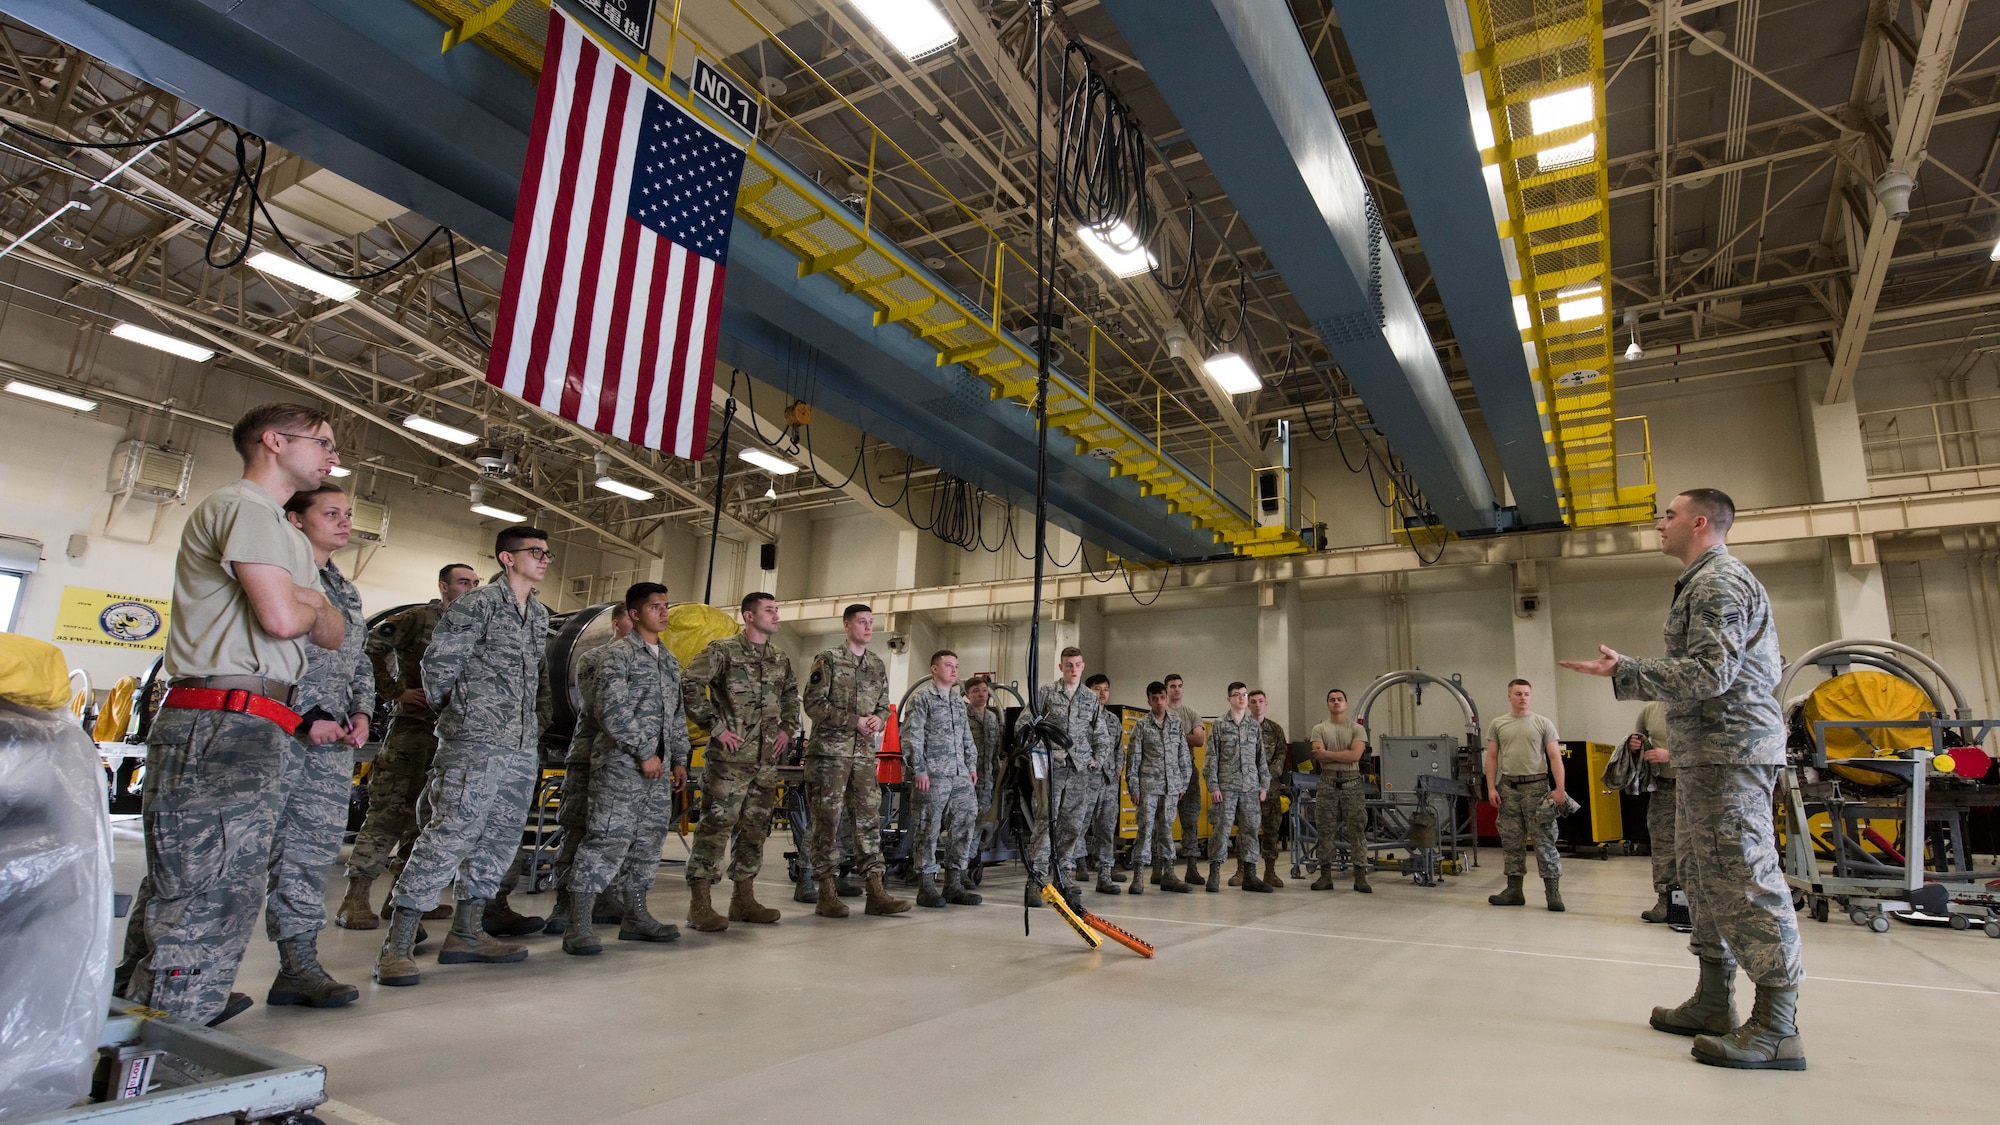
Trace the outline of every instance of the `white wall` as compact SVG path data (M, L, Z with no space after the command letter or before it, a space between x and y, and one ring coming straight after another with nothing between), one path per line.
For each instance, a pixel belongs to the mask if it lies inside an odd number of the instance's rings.
M178 443L196 454L189 504L130 503L107 534L106 521L112 501L104 486L114 447L125 438L125 426L24 403L0 412L0 532L42 540L46 560L26 584L16 631L26 636L50 639L63 587L76 586L166 599L171 596L174 553L192 502L240 475L240 462L224 435L211 431L183 431ZM355 581L370 611L436 596L436 569L449 562L470 562L485 576L493 571L491 534L498 528L436 494L387 478L377 488L391 510L388 544L375 551ZM100 687L123 675L142 675L152 662L154 653L68 643L61 645L72 666L84 668ZM548 585L558 589L563 570L596 565L595 552L578 552L558 544L558 564ZM67 558L64 549L73 533L89 537L80 559ZM336 559L352 575L359 550L350 548ZM145 542L157 508L160 519L152 543Z

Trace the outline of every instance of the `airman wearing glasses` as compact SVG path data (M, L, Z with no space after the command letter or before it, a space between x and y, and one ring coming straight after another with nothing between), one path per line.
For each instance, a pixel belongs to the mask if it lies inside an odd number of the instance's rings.
M495 938L483 925L486 910L517 851L537 769L537 742L548 717L548 682L542 666L549 614L534 594L552 559L544 530L516 525L498 533L495 555L502 568L501 578L458 599L443 613L422 661L423 691L437 713L440 742L422 805L430 812L395 888L389 934L379 956L374 976L383 985L416 985L420 979L412 955L419 918L456 876L458 899L450 931L437 958L441 964L515 962L527 957L527 947Z

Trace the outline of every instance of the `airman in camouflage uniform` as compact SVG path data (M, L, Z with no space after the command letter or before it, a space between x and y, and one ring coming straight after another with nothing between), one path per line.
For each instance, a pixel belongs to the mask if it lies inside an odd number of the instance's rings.
M632 618L622 601L611 610L613 640L590 650L576 659L574 677L580 702L566 755L557 822L563 833L550 873L558 904L545 923L543 933L560 934L568 928L568 893L575 857L588 831L593 755L602 732L599 724L597 687L602 664L613 644L632 633ZM591 922L606 922L620 919L624 910L616 895L621 883L613 883L593 905Z
M570 872L563 949L583 956L602 951L591 925L592 900L614 882L624 891L619 940L665 942L679 938L678 930L653 918L645 902L655 880L663 844L674 817L674 795L685 788L691 753L682 693L680 664L660 639L669 622L669 591L659 583L643 582L629 587L624 604L633 627L627 635L601 648L587 702L597 727L589 772L588 826Z
M323 589L347 622L344 640L336 650L309 644L306 671L295 690L293 705L307 725L292 738L282 769L286 792L269 858L265 916L267 936L278 945L281 968L267 995L267 1004L340 1007L359 997L357 988L336 981L318 964L316 936L326 923L326 871L337 862L347 820L354 768L353 749L366 742L375 700L374 678L363 651L367 629L360 594L331 560L331 553L348 542L352 503L338 486L322 485L319 491L295 494L286 506L288 520L305 533L314 550Z
M1503 848L1503 869L1508 882L1504 890L1488 897L1489 905L1525 906L1523 888L1527 853L1532 846L1544 884L1547 909L1557 913L1567 909L1560 894L1560 857L1556 848L1559 811L1566 804L1564 765L1554 722L1529 710L1533 689L1527 680L1517 678L1508 683L1510 712L1489 721L1485 744L1484 770L1491 802L1498 808L1497 825Z
M395 863L397 871L417 836L423 814L417 805L437 749L436 716L423 693L421 661L437 622L450 603L479 586L477 571L467 564L449 564L439 570L439 600L412 606L379 622L370 633L364 648L374 672L376 696L392 705L392 716L369 770L367 813L349 856L347 893L336 915L335 924L347 929L372 930L380 924L370 900L372 883ZM426 917L446 917L449 908L440 908Z
M1248 687L1237 681L1229 686L1230 711L1216 719L1202 769L1215 814L1210 833L1210 865L1205 889L1218 893L1222 884L1221 863L1228 858L1231 826L1241 827L1237 842L1246 860L1241 885L1245 891L1268 893L1272 888L1256 872L1259 855L1257 835L1261 806L1269 791L1268 760L1264 753L1261 724L1248 713Z
M1175 812L1182 828L1180 854L1186 864L1185 880L1193 884L1204 881L1196 862L1201 849L1200 822L1203 805L1202 774L1193 751L1204 749L1207 738L1207 727L1197 710L1184 704L1184 679L1179 673L1167 675L1164 682L1168 690L1168 708L1180 716L1190 750L1189 775Z
M1127 877L1117 870L1116 854L1122 808L1121 784L1124 771L1122 752L1124 740L1122 713L1111 705L1112 684L1107 676L1096 674L1088 678L1086 685L1097 697L1113 736L1112 751L1099 759L1093 784L1096 795L1090 814L1085 840L1080 843L1079 857L1088 856L1089 868L1097 873L1096 891L1106 894L1121 894L1118 884Z
M686 875L690 890L689 925L707 933L726 929L730 920L776 923L780 913L755 901L753 882L762 864L778 787L777 763L801 725L799 688L788 657L769 642L778 625L778 609L772 594L757 591L743 598L744 632L711 643L695 660L681 682L687 718L711 734L705 751L700 814ZM713 911L709 887L721 874L724 849L729 851L728 873L736 886L727 918Z
M851 833L854 861L867 883L866 914L883 915L908 911L910 902L890 896L884 887L875 747L889 716L887 670L881 658L866 648L872 636L872 610L859 603L847 606L843 614L846 643L816 655L804 690L803 709L815 726L804 757L804 775L809 814L809 861L817 887L817 915L838 919L849 914L837 895L838 855L836 841L844 820Z
M1767 592L1750 570L1723 545L1735 512L1732 500L1717 489L1694 489L1675 497L1657 524L1663 552L1684 563L1664 630L1664 658L1630 658L1600 645L1601 659L1561 663L1572 670L1612 677L1616 698L1664 701L1676 781L1678 869L1694 925L1689 948L1701 962L1696 994L1677 1008L1655 1007L1650 1022L1658 1030L1693 1036L1696 1061L1730 1068L1802 1070L1806 1064L1796 1020L1797 989L1804 975L1796 916L1774 843L1772 795L1785 759L1786 730L1776 690L1783 664ZM1752 1014L1741 1027L1734 1023L1733 983L1740 962L1757 988Z
M1359 762L1365 751L1365 731L1349 718L1345 692L1336 688L1327 693L1329 720L1314 726L1310 734L1311 752L1320 777L1312 802L1320 875L1310 889L1331 890L1339 843L1346 842L1353 865L1353 890L1362 893L1373 893L1367 877L1368 855L1366 844L1366 789Z
M1249 699L1251 716L1259 722L1263 749L1266 756L1269 788L1260 809L1259 843L1264 867L1263 880L1275 889L1285 885L1276 868L1280 831L1284 814L1284 796L1288 789L1286 779L1289 772L1289 747L1283 727L1268 715L1268 695L1260 689L1251 691Z
M932 679L910 694L899 728L907 775L915 795L912 861L919 873L918 906L979 905L984 899L969 889L969 864L977 857L973 788L978 762L966 708L957 693L958 658L951 650L940 650L931 657ZM937 889L939 833L944 836L944 890Z
M238 421L231 436L244 462L244 477L207 496L189 515L179 543L163 667L173 689L199 693L169 696L149 730L143 804L146 868L128 925L125 961L116 972L121 997L197 1022L218 1023L250 1006L250 998L231 989L265 894L268 855L283 797L281 768L295 735L278 721L246 709L276 703L286 724L294 685L305 671L307 639L331 648L343 643L346 621L321 593L311 545L285 519L280 505L298 491L317 489L338 459L326 414L292 402L257 406Z
M1085 658L1076 647L1064 648L1059 659L1062 679L1038 688L1033 712L1022 712L1020 724L1032 727L1035 716L1055 720L1067 733L1072 743L1067 753L1048 747L1047 813L1033 817L1033 831L1025 860L1029 875L1025 901L1031 907L1043 906L1039 891L1051 878L1066 897L1075 894L1071 873L1099 790L1097 762L1115 751L1116 733L1095 694L1081 684Z
M1191 757L1178 713L1166 709L1167 688L1158 681L1148 684L1147 695L1150 713L1137 721L1129 735L1126 756L1126 784L1135 804L1137 830L1132 852L1134 873L1130 894L1143 894L1146 881L1139 877L1140 866L1151 860L1153 884L1169 892L1186 893L1193 889L1176 872L1172 821L1181 795L1178 786L1184 783Z
M483 929L485 910L520 849L522 828L538 770L538 741L551 704L544 660L550 615L532 591L546 575L552 555L542 530L517 525L499 533L495 553L504 569L499 579L456 600L441 617L421 663L426 697L439 711L440 745L423 799L429 811L425 824L395 887L390 933L377 960L376 979L386 985L416 985L420 980L412 957L417 919L448 883L457 880L457 901L450 933L437 956L440 964L516 962L527 957L526 947L499 940Z
M995 787L1001 764L997 759L1002 749L1002 723L998 707L991 703L992 693L991 683L983 678L976 678L966 688L965 701L971 733L977 752L975 795L976 814L982 816L992 807Z
M1668 729L1664 704L1654 700L1642 710L1629 741L1651 767L1646 817L1653 882L1657 902L1639 916L1647 923L1667 922L1673 889L1680 884L1676 859L1676 773L1671 763L1671 735Z

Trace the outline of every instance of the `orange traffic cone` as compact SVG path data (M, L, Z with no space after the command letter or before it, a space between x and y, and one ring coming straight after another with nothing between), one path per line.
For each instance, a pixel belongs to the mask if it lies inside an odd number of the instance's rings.
M903 761L900 746L897 705L890 705L890 713L884 731L882 743L877 753L877 764L878 782L882 784L900 784L904 781Z

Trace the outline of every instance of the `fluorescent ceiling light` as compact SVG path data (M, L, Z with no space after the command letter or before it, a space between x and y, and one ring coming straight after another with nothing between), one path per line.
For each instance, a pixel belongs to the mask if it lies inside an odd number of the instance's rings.
M1560 302L1558 306L1558 320L1565 322L1603 316L1605 309L1604 297L1600 294L1596 293L1586 296L1580 296Z
M483 503L472 504L470 510L474 513L513 523L522 523L527 519L524 515L497 508Z
M1536 135L1592 121L1595 117L1594 96L1590 86L1581 86L1531 100L1529 104L1530 129ZM1575 142L1544 150L1537 154L1537 171L1548 171L1589 161L1595 156L1595 137L1594 133Z
M335 466L329 470L329 476L337 478L344 478L352 475L352 470L343 466Z
M1989 260L2000 261L2000 241L1996 241L1995 245L1989 254Z
M1525 331L1531 327L1532 321L1528 300L1525 295L1515 295L1513 299L1513 307L1518 330Z
M261 272L309 290L338 302L352 300L360 291L356 286L321 272L291 258L267 250L256 253L248 259L247 264Z
M607 475L598 477L595 482L597 488L637 501L652 500L654 493L623 482Z
M199 362L205 362L215 355L214 349L210 348L129 323L120 323L110 330L113 336Z
M960 38L956 29L932 0L853 0L854 6L906 59L914 61L956 44Z
M1077 227L1077 236L1117 277L1126 278L1137 276L1157 267L1157 262L1126 222L1119 220L1107 231L1100 231L1087 225Z
M100 404L95 400L73 395L13 379L5 385L6 392L36 400L52 405L78 411L94 411Z
M787 461L759 449L744 449L739 452L740 458L758 467L779 475L789 475L800 471L800 466Z
M409 415L403 420L402 426L459 445L468 445L478 440L478 435L462 429L442 423L422 415Z
M1208 358L1205 362L1208 372L1226 392L1233 395L1253 392L1263 389L1264 385L1261 379L1243 357L1231 352L1225 352Z

